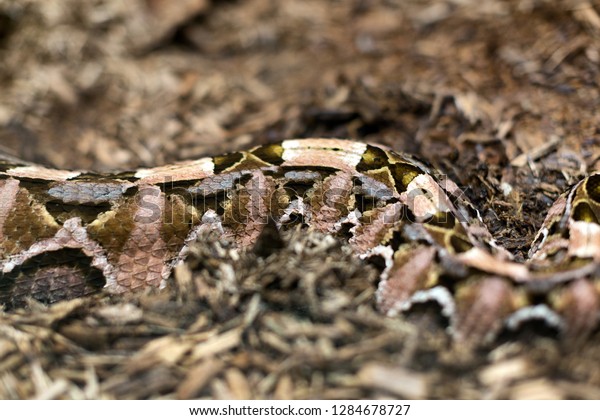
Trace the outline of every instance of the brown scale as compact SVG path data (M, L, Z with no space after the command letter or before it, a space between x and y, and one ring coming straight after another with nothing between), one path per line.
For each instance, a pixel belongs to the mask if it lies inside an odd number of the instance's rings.
M370 249L380 244L387 244L392 238L394 231L400 230L400 222L405 218L404 216L406 209L404 205L400 203L394 203L381 208L377 208L372 210L363 216L360 224L353 229L353 236L349 241L356 251L360 253L365 253Z
M201 215L196 208L190 202L186 201L185 197L177 194L172 194L166 197L165 208L163 216L162 238L166 244L168 251L171 256L176 256L184 245L186 239L190 233L192 227L200 223Z
M223 218L224 225L230 230L234 242L243 248L253 245L267 223L271 210L271 203L270 198L276 188L272 179L264 176L259 170L253 172L252 177L246 184L231 192L231 196L227 204Z
M19 188L12 207L8 213L2 227L2 241L0 245L0 257L11 255L25 250L41 239L49 238L55 235L60 227L48 212L43 204L36 201L34 197L29 194L28 190L23 188Z
M92 223L88 225L87 230L91 238L99 243L104 249L108 250L109 257L115 261L125 245L131 232L135 227L134 217L137 206L136 197L133 195L127 197L112 209L102 214Z
M316 230L322 232L333 232L337 222L347 215L354 204L354 200L351 194L352 190L352 175L346 172L341 171L328 176L321 182L316 183L309 195L309 199L311 215L311 226Z

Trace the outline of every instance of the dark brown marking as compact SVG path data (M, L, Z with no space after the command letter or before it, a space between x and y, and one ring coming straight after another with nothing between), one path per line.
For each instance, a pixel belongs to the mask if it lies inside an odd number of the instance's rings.
M361 159L356 168L358 171L365 172L370 170L379 169L385 166L389 163L388 160L388 156L385 151L377 147L367 145L367 147L361 158Z
M270 145L260 146L254 149L253 149L251 153L263 161L269 164L274 165L279 165L284 162L283 157L284 147L280 144L272 144Z
M215 174L218 174L227 169L230 168L241 161L244 157L244 154L240 152L231 153L227 154L221 156L213 157L214 169Z

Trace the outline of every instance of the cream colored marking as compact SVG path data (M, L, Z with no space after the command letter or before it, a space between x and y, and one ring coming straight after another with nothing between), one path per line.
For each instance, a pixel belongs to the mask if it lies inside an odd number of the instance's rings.
M409 184L406 191L400 195L401 202L409 207L418 220L426 219L440 213L456 212L454 207L447 197L446 193L441 189L439 185L430 175L424 174L419 174Z
M171 182L191 180L199 180L214 175L214 163L212 159L208 157L192 161L186 161L175 164L152 168L138 169L134 176L140 179L139 184L153 184L165 182Z
M538 305L522 308L516 311L507 318L506 318L505 323L508 328L512 330L516 330L525 322L538 319L542 320L552 327L554 327L560 330L564 330L565 326L565 322L561 316L544 304L538 304Z
M581 258L592 258L598 262L600 259L600 225L584 221L571 221L569 224L569 236L568 255Z
M457 256L458 259L469 266L480 270L486 272L508 277L517 280L526 280L530 278L530 273L527 267L522 264L503 260L499 260L498 256L494 256L479 248L475 247Z
M402 303L400 310L403 312L409 309L414 305L420 303L424 303L433 301L439 304L441 308L441 314L452 321L456 310L455 302L454 299L448 290L445 287L437 286L430 289L424 290L418 290L412 295L408 301ZM449 327L452 331L453 322L451 322Z
M282 157L285 162L280 166L313 166L317 165L345 170L354 169L356 165L360 162L362 155L367 150L367 144L334 139L308 139L304 140L288 140L281 142L284 149Z
M51 181L65 181L81 175L81 171L73 171L59 170L41 167L42 166L24 166L7 170L5 173L10 176L37 179L41 179Z
M4 223L8 215L13 207L19 188L19 181L14 179L0 180L0 241L2 241L4 237L3 230L4 232Z
M552 222L556 221L558 223L567 209L567 201L566 197L562 196L556 200L548 211L541 228L536 235L532 243L533 244L529 251L530 259L540 250L544 247L544 245L548 238L549 228Z

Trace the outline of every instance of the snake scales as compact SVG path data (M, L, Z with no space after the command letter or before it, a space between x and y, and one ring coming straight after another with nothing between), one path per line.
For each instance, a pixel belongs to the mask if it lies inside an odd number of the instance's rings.
M600 174L592 174L575 185L554 203L531 247L528 260L519 264L495 242L476 211L456 185L415 158L374 145L342 140L309 139L286 141L241 152L160 167L107 175L50 169L8 159L0 160L0 301L7 310L24 305L28 296L47 303L89 294L101 288L117 293L148 287L164 287L174 265L185 257L189 246L202 232L217 231L241 249L253 245L270 220L281 230L299 224L346 238L361 258L377 258L385 263L376 297L378 308L387 315L396 315L419 303L434 301L449 320L449 331L456 340L475 342L495 337L502 329L513 329L530 320L541 320L567 338L582 339L596 328L600 311Z

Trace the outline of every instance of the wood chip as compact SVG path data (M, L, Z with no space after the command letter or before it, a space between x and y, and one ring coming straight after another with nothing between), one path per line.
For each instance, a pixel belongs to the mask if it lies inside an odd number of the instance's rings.
M362 386L373 387L389 392L400 398L415 399L422 399L427 395L428 387L428 382L425 375L408 370L403 368L375 363L370 363L361 368L357 375L359 381Z
M192 360L204 359L219 354L237 346L240 342L241 334L241 329L233 329L209 339L208 340L197 345L192 351Z
M498 362L481 370L478 376L480 381L487 386L496 386L517 380L531 375L532 371L532 368L529 362L524 358L516 358L514 359Z
M246 377L243 372L236 368L229 368L225 373L225 378L233 399L237 399L241 400L252 399L252 394L251 387Z
M557 400L564 399L565 396L562 390L554 385L546 379L537 379L525 382L524 382L512 388L510 395L511 399L528 400Z
M204 387L208 384L210 380L222 370L224 366L223 362L217 359L212 358L208 358L195 367L190 370L181 384L177 387L176 394L178 399L190 399L199 396Z

